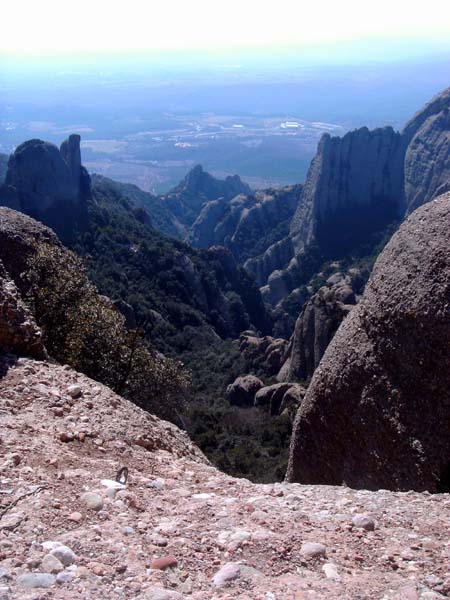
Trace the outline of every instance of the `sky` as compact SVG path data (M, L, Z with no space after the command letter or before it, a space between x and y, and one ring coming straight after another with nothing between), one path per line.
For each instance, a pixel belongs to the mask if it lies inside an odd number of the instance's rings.
M395 39L426 39L437 47L441 44L448 44L450 37L450 4L448 0L292 0L143 0L23 0L19 2L6 2L2 8L2 32L0 38L0 54L5 55L57 55L63 53L103 53L148 50L214 50L241 48L313 47L320 44L344 41Z

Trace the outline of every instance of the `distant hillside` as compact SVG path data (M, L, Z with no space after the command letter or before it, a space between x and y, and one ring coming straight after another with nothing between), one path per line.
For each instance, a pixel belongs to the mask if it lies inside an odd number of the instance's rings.
M181 237L181 229L180 225L160 197L144 191L135 185L118 182L94 173L91 177L93 189L104 189L111 188L111 192L122 197L131 204L145 209L149 216L152 227L162 233L169 236L177 238Z
M207 202L221 198L225 200L230 200L239 194L251 194L251 188L240 180L239 176L229 176L224 180L219 180L203 170L201 166L197 164L185 177L178 185L166 194L161 197L164 203L185 229L185 231L193 224L202 209Z

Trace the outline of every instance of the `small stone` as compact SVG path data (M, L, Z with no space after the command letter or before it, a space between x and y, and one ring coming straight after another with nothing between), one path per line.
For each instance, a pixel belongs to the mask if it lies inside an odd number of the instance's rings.
M64 545L60 543L62 542L52 541L48 540L50 541L44 541L42 544L42 548L45 550L49 551L49 552L62 545Z
M72 564L76 561L76 555L69 547L64 545L61 545L51 551L50 554L57 558L62 564L66 567Z
M12 600L12 596L10 594L10 590L9 586L0 585L0 600Z
M128 536L133 535L135 534L135 530L132 527L126 526L122 528L122 534Z
M79 512L73 512L67 517L69 521L73 522L78 523L82 520L82 514Z
M87 510L100 511L103 507L103 501L102 497L98 494L93 492L85 492L80 498L81 501L85 506Z
M151 488L158 490L163 490L165 486L165 484L163 480L161 479L156 479L154 480L149 481L146 483L146 487Z
M322 570L324 571L326 578L336 581L340 581L341 578L337 570L337 566L332 563L327 563L322 566Z
M164 547L168 545L168 539L160 535L156 534L155 534L151 536L149 541L154 545L161 547Z
M115 568L116 573L121 574L125 573L127 570L127 565L117 565Z
M12 579L12 576L9 571L6 570L2 568L0 568L0 582L3 583Z
M30 589L37 588L49 588L54 584L56 580L55 576L49 573L26 573L21 575L17 579L17 584L21 587Z
M159 558L153 560L150 565L152 569L166 570L168 568L175 567L178 563L177 559L174 557L170 555Z
M145 596L145 600L183 600L183 596L179 593L174 591L164 590L166 589L155 587L146 590Z
M230 562L226 564L218 571L216 573L213 578L213 583L216 587L220 587L231 581L232 581L240 577L241 573L241 569L239 564Z
M101 563L93 562L91 562L87 565L89 569L93 573L98 576L104 576L108 571L108 567L105 565Z
M375 520L371 516L363 514L359 514L352 517L352 522L353 526L357 528L361 528L367 531L374 531L375 527Z
M82 395L82 391L80 386L78 385L70 385L67 389L67 393L73 398L75 399L80 397Z
M326 556L326 546L320 543L310 542L306 542L301 546L300 553L305 559L309 559L322 558Z
M69 583L75 579L76 577L75 573L68 571L63 571L65 572L60 572L56 577L56 582L61 585Z
M41 571L49 573L56 574L63 570L64 570L64 566L60 560L55 556L51 554L47 554L43 559L41 565Z

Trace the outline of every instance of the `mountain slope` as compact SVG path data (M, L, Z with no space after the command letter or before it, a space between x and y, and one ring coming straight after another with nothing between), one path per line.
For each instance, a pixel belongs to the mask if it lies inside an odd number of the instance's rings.
M203 170L201 166L197 164L185 177L178 185L166 194L161 197L163 202L176 218L184 229L185 233L194 222L207 202L221 198L226 200L230 200L239 194L251 194L251 188L240 180L239 176L229 176L224 180L220 180L215 178Z
M185 244L164 236L149 225L147 213L134 205L136 190L95 177L93 186L88 174L81 165L79 154L79 136L70 136L71 143L62 146L71 156L66 156L54 146L38 140L27 142L18 148L10 159L5 185L0 188L0 203L10 205L10 197L14 198L14 206L52 226L62 239L81 255L86 256L91 276L101 291L113 299L127 302L135 310L138 322L143 325L154 343L164 351L171 351L170 337L177 336L187 327L204 331L204 336L209 337L214 331L223 337L237 337L241 331L253 325L265 333L269 333L271 325L255 283L244 270L236 265L230 254L225 251L195 251ZM212 183L205 173L200 178Z

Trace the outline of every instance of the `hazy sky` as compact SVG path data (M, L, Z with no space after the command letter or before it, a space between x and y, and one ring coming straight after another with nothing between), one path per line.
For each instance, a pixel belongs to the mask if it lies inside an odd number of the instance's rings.
M450 38L450 0L294 0L135 0L24 0L5 3L2 7L2 32L0 38L0 53L29 53L38 54L85 51L93 52L150 49L215 49L252 46L306 45L366 38L423 38L438 43Z

